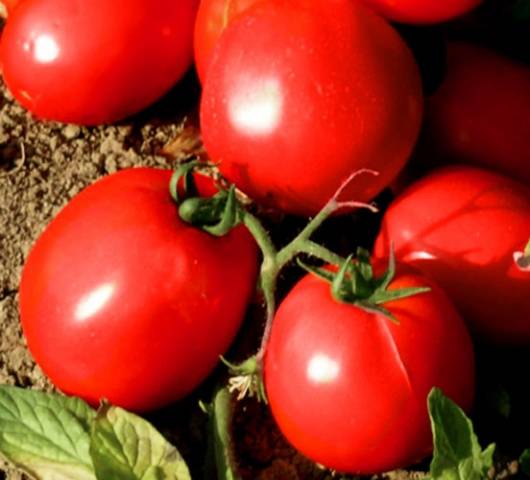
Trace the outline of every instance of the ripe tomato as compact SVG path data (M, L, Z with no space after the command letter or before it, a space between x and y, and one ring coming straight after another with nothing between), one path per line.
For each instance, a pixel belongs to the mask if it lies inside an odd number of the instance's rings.
M411 186L396 199L384 216L381 232L376 242L375 256L385 256L391 241L394 245L397 259L412 265L431 277L448 293L472 329L489 341L497 343L530 343L530 272L521 270L514 261L514 253L523 250L530 235L530 190L523 185L502 176L483 170L463 166L442 169L429 175Z
M530 184L530 141L530 67L518 63L485 48L463 43L453 43L448 46L448 64L447 77L438 92L428 101L427 110L428 155L432 152L441 153L445 161L458 161L494 169Z
M214 49L204 85L201 107L201 125L206 150L225 176L255 200L294 214L311 215L317 212L351 173L364 167L379 171L379 176L364 175L354 180L344 193L344 199L370 200L389 183L405 163L415 142L421 120L422 98L418 69L409 50L395 31L382 19L357 2L349 0L295 0L289 1L270 0L257 3L232 20Z
M67 393L80 396L95 405L103 397L115 404L138 411L161 407L189 393L210 373L238 330L255 282L257 266L257 250L251 235L240 226L218 239L179 220L177 209L168 192L171 171L142 168L127 170L105 178L89 187L71 201L50 224L31 251L23 271L20 289L21 320L29 348L37 362L58 388Z
M376 11L390 20L406 23L419 24L425 24L443 22L464 14L471 10L480 4L482 0L396 0L361 0Z
M91 125L116 121L141 110L163 95L180 78L191 63L192 51L193 23L198 0L156 0L149 2L142 0L94 0L81 2L69 0L25 0L10 16L2 36L0 55L5 82L17 100L38 117L65 122Z
M399 271L388 290L416 286L430 286L432 291L383 304L400 321L398 326L379 313L368 312L350 304L338 303L332 298L328 284L312 275L306 276L294 287L281 304L275 317L265 359L265 385L272 412L282 432L293 445L312 460L342 472L373 474L412 464L430 453L432 446L426 398L432 387L437 386L465 409L470 409L474 393L474 359L471 341L462 320L441 289L417 274Z
M201 0L197 14L194 33L194 49L195 63L199 79L203 82L212 51L220 36L228 24L233 18L259 0Z

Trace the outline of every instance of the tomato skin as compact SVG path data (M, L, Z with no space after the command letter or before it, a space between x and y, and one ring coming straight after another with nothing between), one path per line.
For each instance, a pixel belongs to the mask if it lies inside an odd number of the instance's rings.
M145 108L167 92L180 78L191 64L192 52L193 26L198 0L156 0L149 2L142 0L93 0L89 2L76 0L25 0L11 15L3 33L0 54L5 82L17 100L38 117L65 122L90 125L115 122Z
M391 204L383 219L381 231L376 241L374 255L384 257L392 241L397 258L404 263L410 264L435 280L449 295L472 330L486 340L496 344L530 342L530 308L527 301L530 291L530 273L521 271L514 262L513 253L523 250L530 235L530 190L525 186L505 177L480 169L462 166L455 166L438 170L410 186Z
M183 223L167 190L171 171L141 168L122 171L98 181L73 199L48 226L31 251L23 271L20 292L21 319L28 346L38 364L58 388L67 393L77 395L95 405L102 398L131 410L144 411L164 406L188 394L210 373L233 338L241 322L255 282L257 266L257 249L249 232L239 226L225 237L217 238Z
M446 0L444 1L432 0L361 0L372 8L377 12L390 20L404 23L419 24L427 24L443 22L465 14L480 4L482 0Z
M233 18L255 3L261 0L201 0L197 13L194 32L194 54L196 69L201 82L203 84L212 51L223 31Z
M221 37L213 52L204 87L201 105L201 127L206 150L225 176L256 201L298 215L313 215L329 200L343 181L352 173L362 168L370 168L380 172L377 177L366 174L353 181L343 194L343 199L370 200L393 179L405 163L416 139L422 115L422 96L418 70L410 52L398 35L388 24L359 3L348 0L295 0L291 1L269 0L252 6L232 21Z
M426 400L431 387L437 386L465 409L470 409L474 394L474 358L472 344L463 322L441 289L415 273L406 272L397 274L390 289L414 286L431 286L431 292L384 304L401 321L398 326L379 314L369 313L355 306L336 302L331 296L329 284L311 275L306 276L294 287L281 304L275 318L265 358L265 385L272 413L282 432L293 445L312 460L339 471L358 474L375 474L412 464L430 453L432 446Z
M490 168L530 184L530 141L530 67L516 62L485 48L464 43L450 43L448 47L448 67L446 79L435 95L427 101L427 111L428 155L437 152L442 155L443 162L461 162L481 167Z

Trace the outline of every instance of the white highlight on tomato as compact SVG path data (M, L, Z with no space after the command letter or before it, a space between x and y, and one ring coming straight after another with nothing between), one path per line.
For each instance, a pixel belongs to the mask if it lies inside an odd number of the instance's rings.
M320 353L312 357L307 366L307 377L316 383L329 383L335 380L338 376L340 371L340 364L328 356Z
M98 287L94 290L83 297L78 304L75 311L75 318L79 321L83 321L91 317L104 307L107 302L112 296L115 289L115 284L107 283Z
M409 262L419 260L431 260L436 259L436 256L426 251L419 251L415 252L407 253L405 257L405 262Z
M60 51L59 47L57 43L53 37L49 35L41 35L34 40L34 55L35 59L41 63L49 63L54 61L58 56Z
M251 135L265 135L270 133L275 130L280 121L283 104L283 97L280 86L277 80L273 79L266 79L258 83L250 81L249 82L241 81L241 87L236 89L237 93L235 96L229 99L229 114L231 122L239 129Z

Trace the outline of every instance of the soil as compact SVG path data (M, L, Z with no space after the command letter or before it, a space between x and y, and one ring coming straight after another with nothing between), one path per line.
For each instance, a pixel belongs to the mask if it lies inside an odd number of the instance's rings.
M50 391L54 389L27 351L19 325L17 295L22 266L32 244L55 214L79 191L100 177L126 167L147 166L171 168L178 159L200 149L200 141L196 127L196 109L200 89L193 75L189 75L177 88L156 105L140 115L117 125L89 128L38 121L16 104L0 82L0 383ZM325 480L342 477L321 469L295 452L286 442L276 428L266 407L250 400L237 405L233 430L241 476L246 480ZM207 400L215 383L222 374L217 371L194 396L168 409L153 414L148 417L183 454L196 478L214 478L204 473L203 463L207 448L206 427L207 419L198 407L198 399ZM494 426L480 432L482 444L501 435L501 453L497 454L496 468L490 475L491 479L516 478L521 476L516 458L523 448L530 446L528 417L525 413L507 423L499 412L498 402L483 402L475 414ZM488 359L504 359L500 366L497 360L483 363L484 378L479 383L480 388L492 392L491 378L503 379L494 385L500 391L520 384L530 357L528 350L515 353L486 350L478 353ZM424 478L428 463L408 471L393 472L380 478L400 480ZM17 480L25 478L0 460L0 479ZM527 394L512 406L516 415L525 411L530 401ZM331 228L344 229L344 222L357 222L356 218L331 221ZM332 245L335 250L351 249L351 245ZM284 236L287 230L284 226L276 229L276 235ZM297 225L290 221L289 229L297 229ZM361 243L369 242L369 235Z

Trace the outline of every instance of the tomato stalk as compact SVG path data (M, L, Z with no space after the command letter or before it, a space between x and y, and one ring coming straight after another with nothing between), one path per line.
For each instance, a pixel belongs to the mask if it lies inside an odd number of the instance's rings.
M230 381L231 389L250 395L256 394L258 398L265 399L261 377L263 360L267 344L269 340L276 308L276 291L278 277L283 268L301 254L305 254L327 263L342 265L345 260L339 255L311 240L313 234L327 218L339 210L347 208L365 208L377 213L377 209L374 205L361 202L339 200L340 195L353 179L362 174L378 175L374 171L366 169L359 170L350 175L316 216L312 218L300 233L286 245L279 249L274 244L269 234L258 218L247 210L237 199L233 184L228 189L222 188L214 197L204 198L193 196L197 193L192 180L193 171L201 168L200 164L193 162L182 166L175 173L169 186L173 197L179 204L179 214L183 220L197 226L214 235L223 235L236 225L243 224L253 236L262 253L262 261L260 271L259 284L264 296L266 308L266 319L263 335L258 352L240 365L232 365L225 361L235 375ZM185 196L192 195L182 201L177 187L182 178Z
M299 264L306 270L331 284L331 292L334 299L339 302L354 305L364 310L382 314L395 324L399 322L392 312L382 305L388 302L431 291L429 287L411 287L389 290L388 288L395 276L396 268L394 250L391 246L389 255L387 268L382 276L375 276L371 265L369 252L362 248L357 249L356 259L351 255L341 263L338 272L306 265L299 260Z

